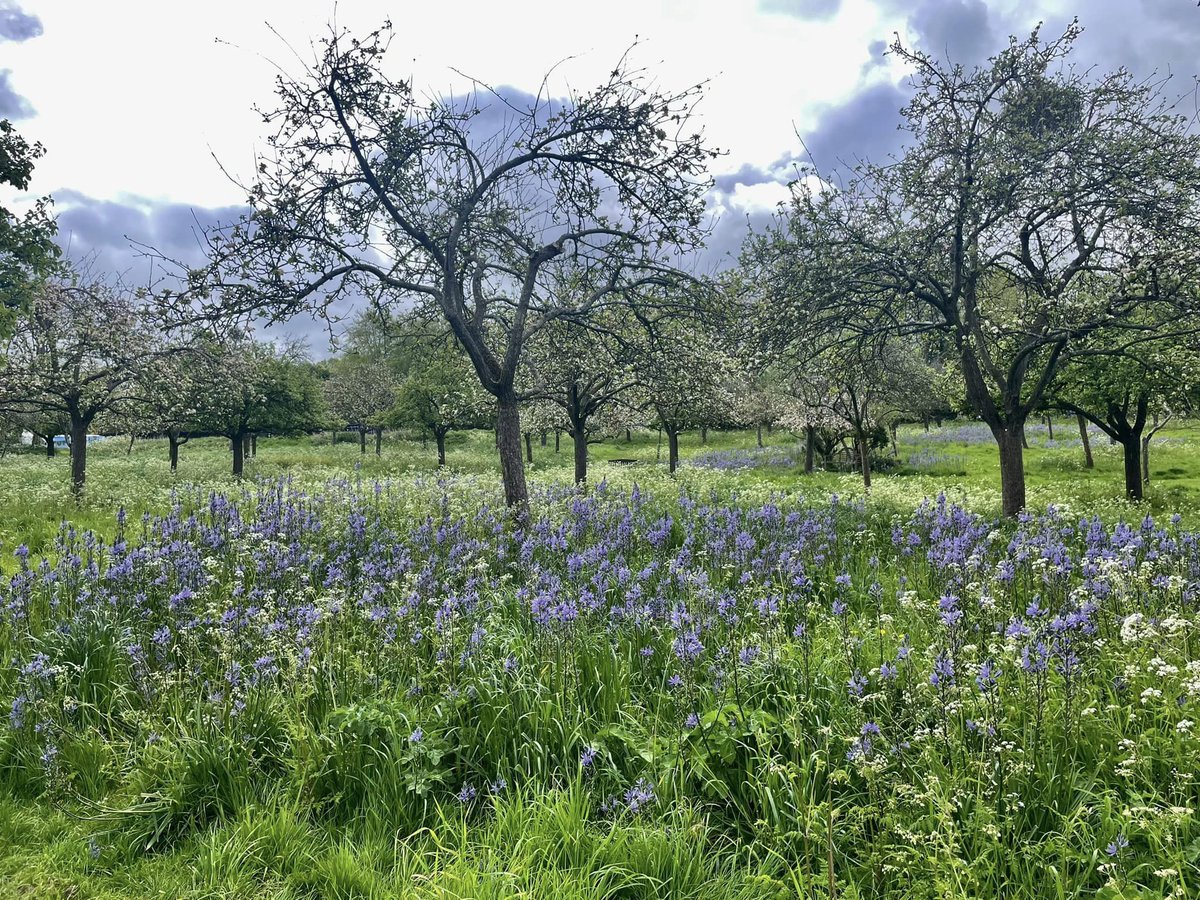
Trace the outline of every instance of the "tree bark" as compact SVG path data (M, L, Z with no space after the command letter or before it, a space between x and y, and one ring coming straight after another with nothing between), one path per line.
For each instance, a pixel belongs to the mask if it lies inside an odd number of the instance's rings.
M250 457L255 458L257 454L257 433L250 435Z
M375 429L375 456L381 456L382 444L382 435L383 429L379 427Z
M1126 495L1127 499L1137 502L1144 498L1142 465L1141 460L1142 443L1140 434L1131 434L1121 440L1123 451Z
M239 432L231 439L232 457L232 473L235 478L242 479L244 471L245 453L247 443L245 434Z
M54 458L56 451L54 440L54 434L45 435L46 447L46 454L48 458Z
M243 460L251 455L250 453L251 449L251 441L249 433L244 433L241 440L243 446L242 447Z
M1002 512L1005 517L1012 518L1016 516L1025 508L1026 500L1025 476L1023 466L1023 452L1025 445L1024 422L1007 426L992 425L993 435L997 441L999 452L1002 504Z
M572 435L574 446L574 480L577 485L586 483L588 463L588 449L586 429L578 425L573 428Z
M898 448L897 437L898 427L895 423L889 424L889 432L891 441L892 453L893 459L898 458Z
M625 440L626 444L631 443L632 438L631 435L631 429L627 428L625 430Z
M1145 435L1141 441L1141 454L1142 482L1144 486L1150 484L1149 447L1152 435Z
M677 429L673 428L664 428L667 434L668 440L669 473L674 474L677 470L679 459L679 433Z
M548 446L548 431L543 429L540 433L540 443L543 448Z
M815 436L816 430L813 425L806 426L805 445L804 474L811 474L814 469L815 441Z
M1047 414L1045 417L1045 419L1048 431L1048 440L1053 441L1054 439L1053 425L1053 421L1051 415Z
M756 437L756 443L757 447L761 449L763 446L763 427L761 423L757 426Z
M70 426L71 445L70 449L72 481L72 490L78 502L83 496L86 477L87 442L87 433L90 423L90 419L81 417L72 419Z
M167 434L169 445L169 453L168 453L170 468L173 474L177 471L180 446L187 442L188 438L180 436L180 429L174 427L167 430Z
M515 393L510 390L499 397L497 404L496 437L506 501L509 507L528 507L528 493L524 468L521 456L521 434L519 410Z
M359 434L360 452L361 454L365 455L367 451L366 444L367 428L360 426L358 430Z
M1023 423L1020 429L1020 441L1022 449L1029 449L1029 444Z
M871 485L871 468L869 443L865 435L856 435L855 439L856 451L858 456L865 489L869 492Z
M446 430L442 428L434 429L438 460L438 468L446 466L446 457L445 444Z
M526 454L526 460L531 466L534 460L533 455L532 432L524 432L524 438Z
M708 433L707 426L701 426L700 431L700 440L702 445L707 445Z
M1086 418L1081 414L1076 414L1085 461L1085 468L1090 469L1094 469L1094 459L1090 443L1090 438L1088 432Z
M560 447L561 429L555 429L555 452L556 454L560 452Z
M131 455L135 440L135 436L132 432L129 437L129 442L127 448L127 456Z

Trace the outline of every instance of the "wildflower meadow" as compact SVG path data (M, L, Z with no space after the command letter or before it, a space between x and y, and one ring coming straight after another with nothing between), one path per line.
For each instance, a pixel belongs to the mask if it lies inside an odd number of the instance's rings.
M808 490L799 476L785 488L724 481L724 461L753 458L754 452L698 450L677 480L652 467L614 467L589 491L547 477L536 482L529 520L513 522L494 477L482 474L276 475L220 486L164 485L155 509L116 510L94 530L65 522L44 548L8 547L0 599L1 692L8 719L0 735L0 872L43 870L47 897L64 876L115 895L390 897L1192 897L1200 887L1200 825L1196 820L1200 661L1195 652L1200 535L1175 514L1105 518L1048 507L1007 523L938 495L909 502ZM786 447L767 460L795 467Z

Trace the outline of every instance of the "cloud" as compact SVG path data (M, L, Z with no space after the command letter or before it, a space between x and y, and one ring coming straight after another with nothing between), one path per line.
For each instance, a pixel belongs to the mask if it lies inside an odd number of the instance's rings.
M908 25L915 33L922 48L937 58L972 64L981 62L997 49L997 37L994 33L988 7L984 0L925 0L908 17Z
M18 5L10 0L0 0L0 40L8 40L18 42L38 37L43 33L42 23L38 17L24 12Z
M72 261L90 267L98 273L109 274L133 283L147 283L163 273L143 253L142 247L153 247L166 256L188 265L200 264L204 256L201 240L201 229L236 220L247 210L242 206L212 208L178 203L159 202L146 198L130 196L115 200L100 200L73 189L54 191L58 228L57 240Z
M1170 99L1194 89L1200 61L1194 49L1200 45L1200 10L1190 3L1168 3L1156 0L1095 0L1081 19L1084 31L1071 58L1080 70L1095 65L1095 78L1124 66L1140 78L1173 75L1165 91ZM1042 38L1048 41L1061 35L1071 19L1052 8L1050 3L1009 5L983 0L875 0L886 21L890 15L906 28L908 42L941 60L948 59L969 66L983 64L1006 45L1009 34L1023 39L1043 19ZM819 111L815 125L801 134L816 164L824 171L862 158L882 161L901 149L907 134L896 129L901 120L899 111L911 95L906 81L891 83L871 79L878 72L882 41L869 45L871 61L863 68L863 86L846 100ZM1137 28L1128 26L1135 19Z
M907 92L896 84L884 82L867 86L843 103L825 108L818 117L815 127L801 135L813 162L822 172L851 165L861 159L881 161L900 150L906 135L898 129L901 119L899 112L908 100Z
M761 12L783 14L802 19L828 19L836 15L840 8L840 0L759 0L758 6Z
M10 83L11 70L3 69L0 72L0 118L15 120L31 117L35 111L30 103L13 89Z

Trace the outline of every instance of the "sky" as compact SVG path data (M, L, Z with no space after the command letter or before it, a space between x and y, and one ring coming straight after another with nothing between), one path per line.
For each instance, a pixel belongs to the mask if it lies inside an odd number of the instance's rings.
M1085 29L1076 54L1079 63L1107 71L1123 66L1142 76L1172 74L1171 91L1186 94L1200 68L1200 10L1194 0L625 0L591 4L537 0L421 0L208 0L204 3L125 0L0 0L0 117L13 119L22 134L45 145L28 197L52 194L67 254L140 284L147 279L147 260L129 248L131 240L158 247L169 255L198 258L197 228L236 218L266 132L254 106L271 109L276 75L297 74L315 57L314 42L334 24L356 33L371 30L389 16L396 28L387 67L431 97L465 93L472 77L496 87L534 92L553 66L550 88L556 95L597 85L635 40L632 58L666 90L707 82L698 114L709 144L725 151L712 167L715 182L708 201L715 228L701 268L712 269L734 258L749 225L763 226L787 192L797 164L814 160L823 170L898 151L903 137L896 127L906 95L905 73L884 51L894 37L939 56L972 65L1001 49L1010 34L1025 35L1041 20L1046 34L1057 34L1076 15ZM322 328L301 319L284 330L307 337L316 355L328 352Z

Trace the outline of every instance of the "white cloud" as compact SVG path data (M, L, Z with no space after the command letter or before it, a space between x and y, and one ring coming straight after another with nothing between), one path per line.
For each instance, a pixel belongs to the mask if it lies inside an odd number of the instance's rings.
M213 154L235 175L250 175L254 152L263 149L267 129L251 105L271 106L275 64L294 73L315 54L314 44L326 31L335 6L328 0L213 0L204 4L166 4L158 0L111 0L105 3L61 2L37 10L45 28L42 37L6 48L6 62L38 115L23 124L23 130L49 150L35 175L34 189L43 193L69 187L102 199L128 192L160 200L215 205L241 202L244 193L221 172ZM816 23L760 13L754 0L659 0L615 0L582 16L577 6L546 0L500 3L489 0L457 0L453 4L358 2L337 5L337 21L357 32L376 26L390 13L396 28L390 63L397 75L412 75L417 87L431 92L464 91L468 84L452 67L493 84L536 90L548 67L561 60L552 87L585 89L601 80L636 36L644 43L633 55L663 89L676 89L711 78L700 112L709 141L729 152L713 169L729 172L745 162L764 166L797 146L793 124L816 104L832 102L852 91L869 42L881 31L868 0L848 1L836 17Z

